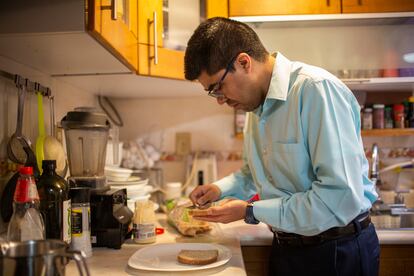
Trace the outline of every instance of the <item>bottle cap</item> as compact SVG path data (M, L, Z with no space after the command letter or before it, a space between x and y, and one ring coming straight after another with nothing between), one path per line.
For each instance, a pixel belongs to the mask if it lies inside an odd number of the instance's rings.
M366 108L365 107L364 112L372 112L372 108Z
M19 174L33 175L33 167L21 167L19 171L21 173Z
M373 108L383 108L386 106L383 104L375 104L374 103Z
M75 188L70 188L69 192L69 196L71 200L72 203L89 203L90 199L90 188L88 187L73 187Z
M408 100L410 103L414 103L414 96L412 96L408 98Z
M54 171L56 168L56 160L43 160L42 163L42 169L45 170Z

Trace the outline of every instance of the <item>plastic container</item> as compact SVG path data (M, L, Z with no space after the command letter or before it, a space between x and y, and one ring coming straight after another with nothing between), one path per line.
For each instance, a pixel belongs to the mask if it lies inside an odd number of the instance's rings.
M156 240L156 220L155 216L154 205L152 201L148 200L144 201L135 201L135 209L133 221L133 230L134 242L141 244L154 243Z
M385 128L384 111L385 106L382 104L374 104L373 107L373 128L376 129L381 129Z

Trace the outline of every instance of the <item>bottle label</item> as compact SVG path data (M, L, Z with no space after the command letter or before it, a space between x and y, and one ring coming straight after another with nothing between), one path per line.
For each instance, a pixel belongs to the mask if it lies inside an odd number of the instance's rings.
M18 178L15 191L14 197L14 201L19 202L26 202L34 200L39 200L39 197L36 185L34 179L30 177L31 178Z
M83 218L82 209L80 208L72 208L71 213L71 233L73 237L78 237L82 236L83 228Z
M144 241L148 239L154 238L156 234L155 231L155 224L153 223L145 223L141 224L133 224L133 227L135 231L134 235L135 237L135 241Z
M62 235L63 241L69 244L71 241L71 199L62 202L62 213L63 211L62 218Z

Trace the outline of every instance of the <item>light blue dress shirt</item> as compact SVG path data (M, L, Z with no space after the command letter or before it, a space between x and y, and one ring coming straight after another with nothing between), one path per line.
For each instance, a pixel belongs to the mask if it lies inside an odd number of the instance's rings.
M314 235L333 227L346 225L359 214L368 210L377 198L374 185L368 178L368 162L365 156L360 131L360 107L352 92L337 78L323 69L298 62L291 62L281 54L277 53L270 86L264 103L254 111L247 114L244 132L244 165L241 170L216 182L222 192L222 197L235 197L246 200L258 192L260 200L254 203L253 212L256 219L269 225L275 230L306 235Z

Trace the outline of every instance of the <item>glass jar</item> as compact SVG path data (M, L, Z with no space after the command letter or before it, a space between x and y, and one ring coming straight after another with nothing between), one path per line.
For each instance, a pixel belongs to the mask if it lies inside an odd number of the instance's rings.
M394 118L394 122L395 128L404 128L405 124L404 107L404 105L402 104L394 104L393 108Z
M372 108L365 108L363 112L362 123L362 129L367 130L369 130L373 128L373 116L372 112L373 112Z
M385 128L388 129L392 129L394 127L393 112L392 107L390 106L386 106L384 110L384 114Z
M376 129L382 129L385 127L384 116L384 104L374 104L373 107L373 128Z

